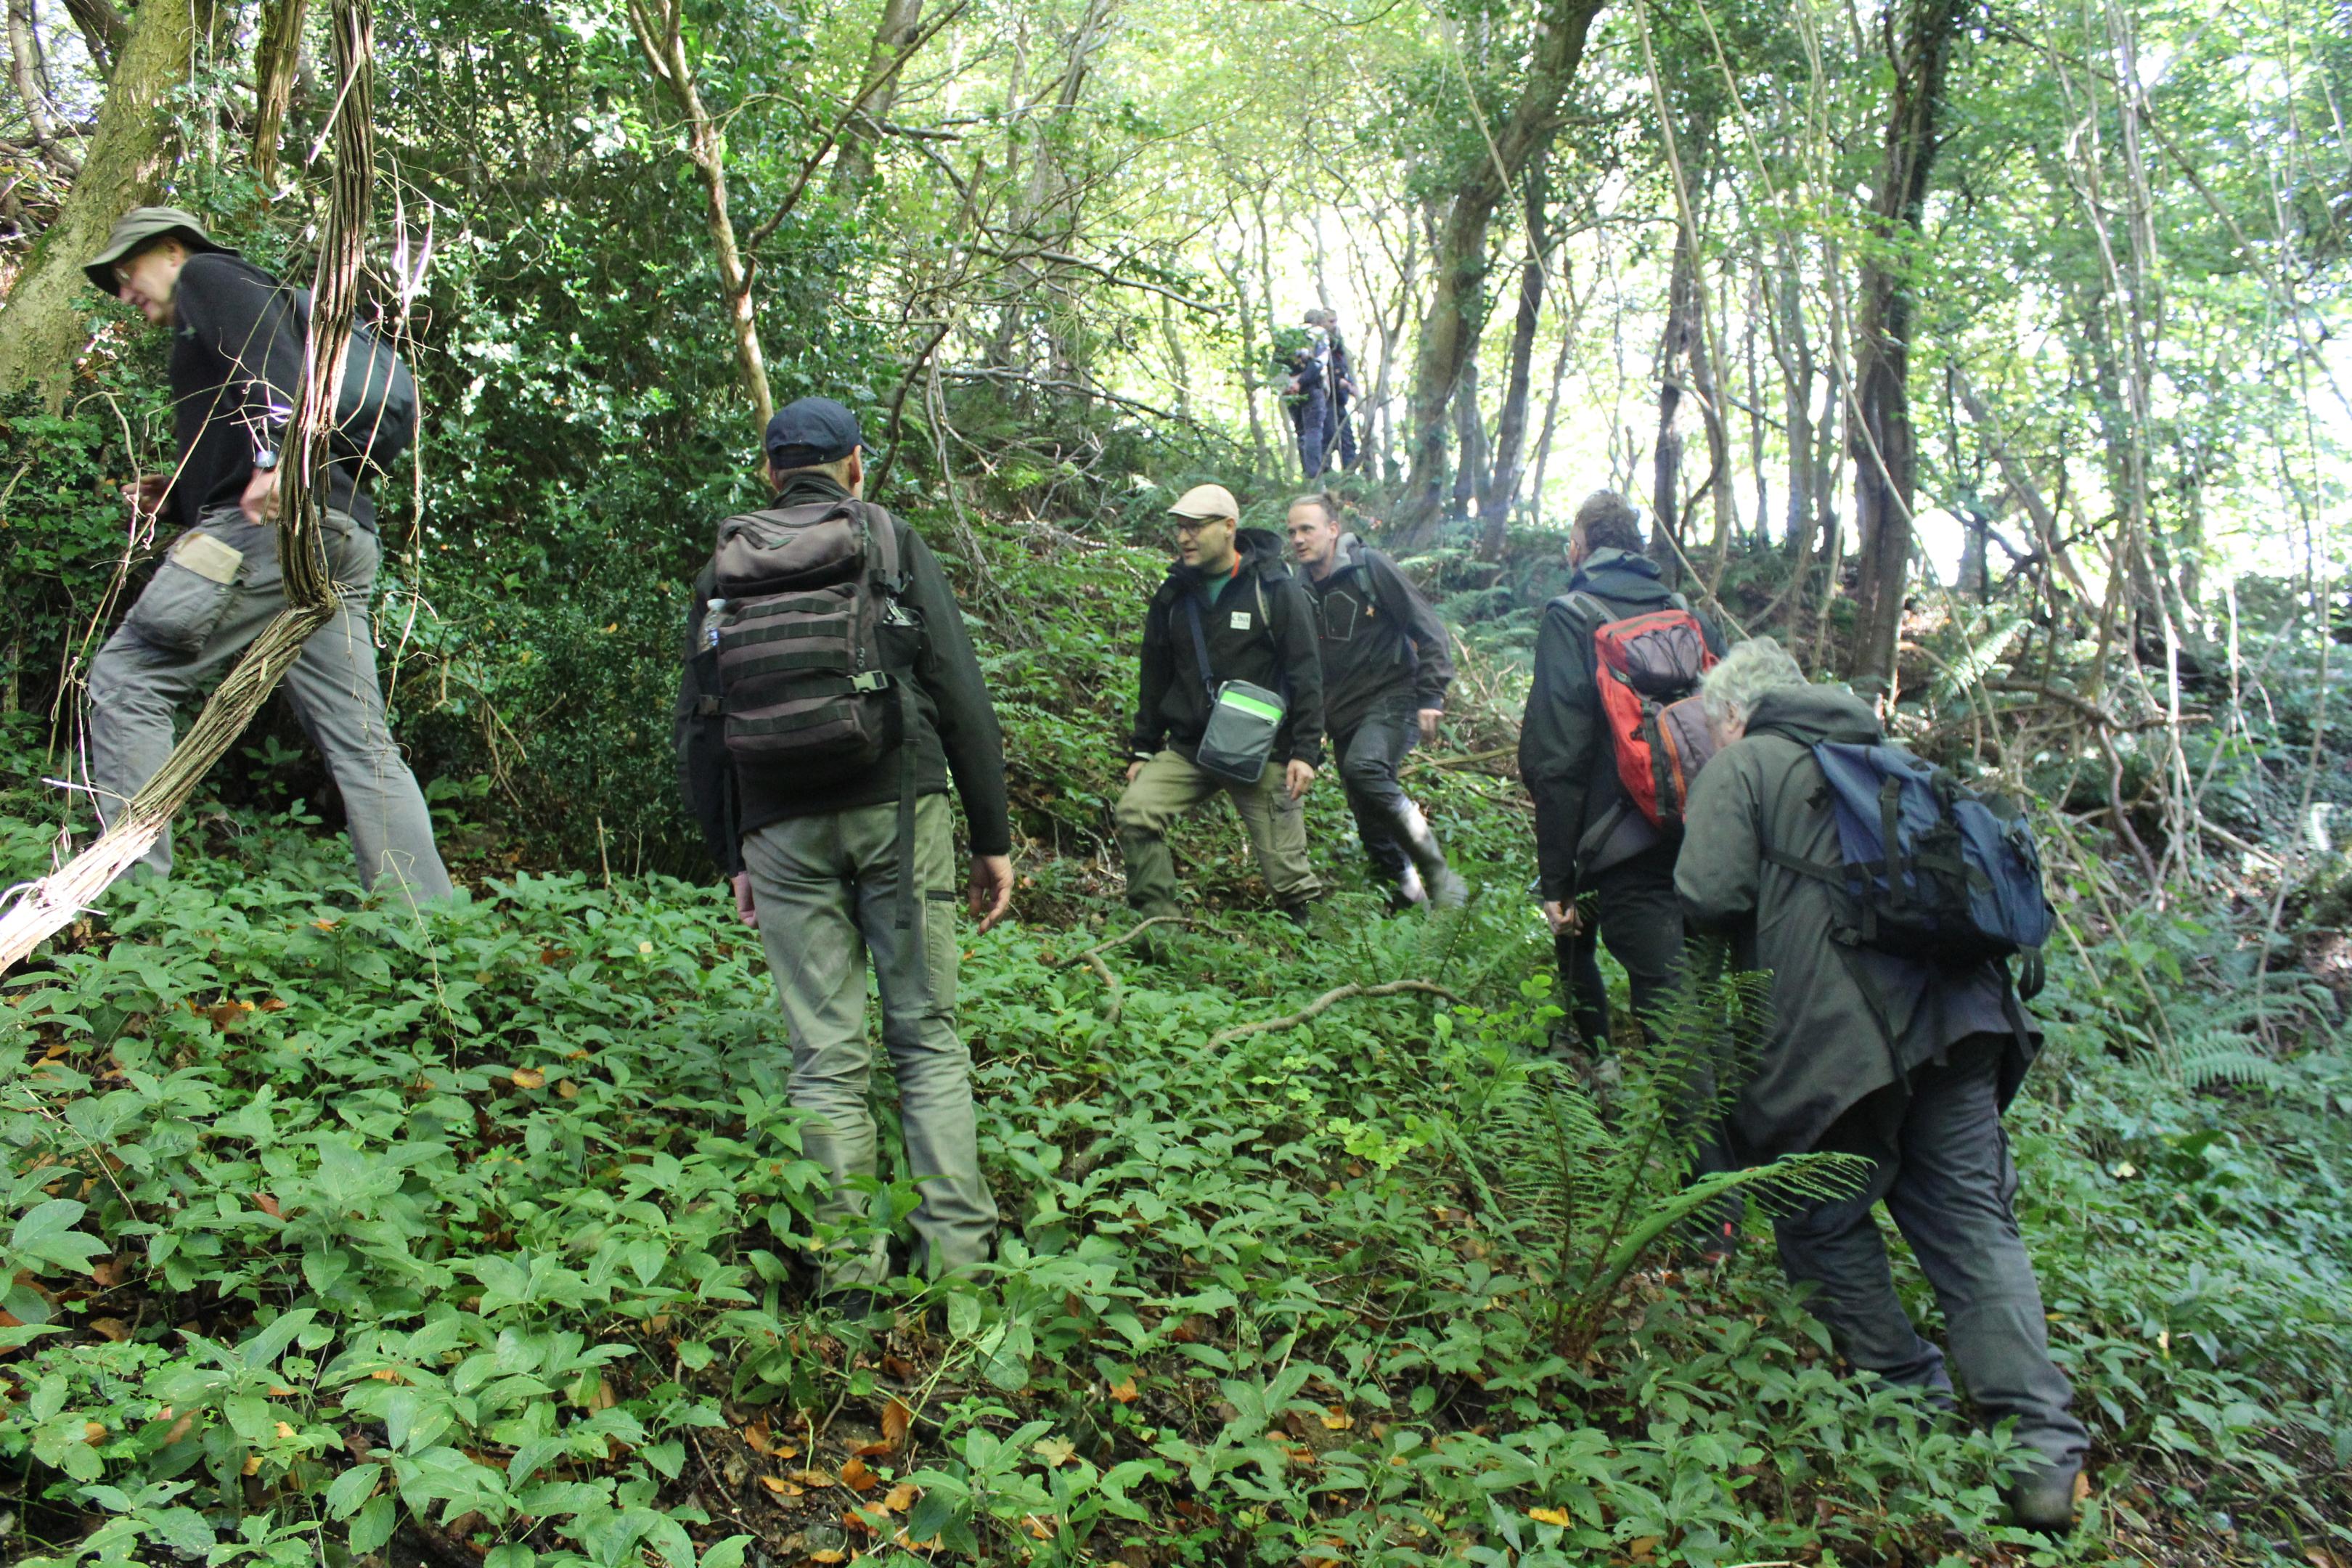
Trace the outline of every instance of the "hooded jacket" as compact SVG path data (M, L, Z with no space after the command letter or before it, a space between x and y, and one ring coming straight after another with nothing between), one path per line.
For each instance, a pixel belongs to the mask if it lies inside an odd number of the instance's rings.
M1568 594L1546 605L1538 630L1532 682L1518 748L1519 776L1534 800L1540 887L1545 900L1565 902L1574 899L1581 879L1617 864L1660 842L1662 836L1633 805L1620 780L1614 750L1603 722L1596 682L1592 619L1571 604L1578 595L1599 600L1614 619L1672 607L1675 597L1660 579L1655 564L1639 553L1609 548L1593 551L1572 577ZM1725 647L1712 620L1695 612L1708 648L1719 657Z
M1454 674L1447 629L1417 589L1386 554L1364 545L1349 532L1339 539L1331 570L1318 580L1309 571L1299 574L1314 610L1324 685L1326 721L1331 736L1347 736L1386 704L1441 710Z
M1810 1149L1842 1113L1974 1034L1999 1033L2012 1041L2000 1082L2002 1104L2012 1095L2038 1044L2021 1026L2004 964L1989 963L1952 970L1833 941L1837 894L1827 883L1767 861L1767 850L1834 865L1841 857L1824 778L1810 750L1819 742L1880 742L1882 729L1869 706L1840 686L1775 689L1759 698L1743 738L1708 760L1693 787L1674 880L1692 926L1730 937L1735 967L1770 973L1770 1015L1753 1069L1727 1121L1734 1152L1748 1163Z
M1311 607L1297 580L1283 559L1279 539L1268 530L1246 528L1238 531L1236 574L1213 604L1208 601L1199 569L1175 563L1148 605L1141 651L1138 710L1130 742L1130 755L1146 760L1167 745L1192 761L1207 724L1212 701L1201 678L1186 597L1198 605L1213 683L1239 679L1284 694L1286 717L1275 739L1271 760L1277 764L1297 759L1319 767L1323 757L1324 686Z

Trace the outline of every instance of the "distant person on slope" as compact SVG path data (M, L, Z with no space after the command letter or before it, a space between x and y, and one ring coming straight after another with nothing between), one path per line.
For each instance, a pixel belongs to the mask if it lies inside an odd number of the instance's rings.
M878 1160L865 1013L869 964L881 998L882 1040L896 1079L923 1267L935 1277L965 1269L987 1258L998 1212L980 1169L969 1052L955 1026L959 955L953 823L947 797L951 774L971 843L965 895L982 932L1003 919L1013 889L1002 732L955 597L921 535L883 509L862 500L862 439L853 413L839 402L813 396L780 409L765 432L771 507L721 522L716 552L693 586L676 723L682 786L746 923L758 928L782 1004L792 1049L790 1103L819 1119L801 1128L802 1146L831 1179L815 1215L822 1226L849 1227L863 1218ZM887 1267L884 1237L861 1251L836 1244L824 1251L819 1299L855 1321L871 1317Z
M1175 871L1164 836L1179 817L1222 792L1232 798L1276 903L1300 923L1321 888L1308 859L1302 800L1322 759L1323 684L1311 607L1270 531L1241 528L1234 497L1210 483L1189 489L1172 506L1179 557L1147 608L1141 652L1140 689L1125 790L1114 811L1131 906L1146 916L1173 915L1179 909Z
M1952 1354L1972 1401L1990 1418L2014 1417L2016 1440L2041 1459L2009 1494L2018 1522L2040 1530L2066 1529L2088 1436L2069 1410L2073 1390L2048 1353L2043 1302L2013 1214L2017 1175L2000 1120L2038 1047L2000 962L1936 964L1858 944L1843 878L1840 826L1816 744L1877 747L1885 737L1873 710L1842 687L1813 685L1775 641L1743 642L1705 677L1701 700L1720 748L1697 776L1674 880L1694 925L1732 934L1738 967L1770 973L1769 1026L1759 1060L1727 1120L1731 1154L1743 1163L1764 1163L1793 1151L1839 1151L1872 1161L1868 1181L1853 1197L1807 1206L1774 1221L1780 1258L1790 1280L1819 1287L1808 1303L1848 1363L1949 1405L1953 1389L1942 1352L1917 1334L1898 1299L1873 1207L1883 1201L1933 1289Z
M168 362L178 453L176 470L138 479L131 496L141 512L165 510L183 531L121 626L93 658L89 672L89 777L101 821L112 821L161 768L173 749L174 711L223 675L287 604L278 554L278 465L305 361L305 307L295 290L211 238L195 216L175 207L147 206L127 212L85 269L93 287L118 297L171 335ZM339 599L333 617L310 636L284 678L284 688L340 791L363 887L403 889L414 900L441 900L453 892L421 790L387 729L368 610L381 553L364 470L374 452L344 454L328 467L320 510L326 565ZM168 827L142 861L157 875L169 875L173 847Z
M1288 506L1287 531L1314 611L1331 751L1367 856L1399 909L1433 900L1441 909L1464 903L1467 885L1449 866L1423 811L1403 791L1397 772L1414 741L1434 741L1453 673L1447 629L1419 592L1389 557L1340 529L1337 507L1327 494L1301 495Z
M1335 444L1339 468L1353 472L1358 467L1358 446L1350 413L1351 405L1362 394L1353 380L1350 359L1335 310L1319 307L1306 313L1306 323L1324 332L1330 395L1331 442Z

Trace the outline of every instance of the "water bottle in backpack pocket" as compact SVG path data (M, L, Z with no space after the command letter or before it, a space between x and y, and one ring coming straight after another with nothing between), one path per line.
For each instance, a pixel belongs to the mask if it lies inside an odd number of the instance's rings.
M721 523L715 560L717 591L724 602L716 622L717 667L726 747L740 770L786 774L793 784L820 789L862 772L900 742L908 682L912 671L916 623L898 600L905 588L894 527L886 516L877 527L865 502L845 500L742 514Z
M1830 884L1841 897L1837 940L1910 959L1959 966L2022 956L2019 994L2031 998L2042 984L2040 949L2054 925L2054 913L2045 898L2040 858L2025 817L2005 795L1972 789L1948 772L1890 744L1821 742L1811 747L1825 783L1819 802L1833 815L1841 859L1832 865L1769 851L1772 863Z

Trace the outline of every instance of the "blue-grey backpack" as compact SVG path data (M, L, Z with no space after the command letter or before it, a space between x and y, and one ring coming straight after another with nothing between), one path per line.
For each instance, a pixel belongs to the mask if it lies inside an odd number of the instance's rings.
M2042 948L2055 922L2044 892L2042 864L2024 815L2004 795L1973 789L1948 773L1893 744L1820 742L1810 748L1826 781L1822 801L1835 821L1841 858L1837 863L1812 862L1775 850L1766 856L1775 865L1827 882L1842 895L1837 940L1907 958L1956 966L2021 957L2018 994L2030 999L2042 985Z

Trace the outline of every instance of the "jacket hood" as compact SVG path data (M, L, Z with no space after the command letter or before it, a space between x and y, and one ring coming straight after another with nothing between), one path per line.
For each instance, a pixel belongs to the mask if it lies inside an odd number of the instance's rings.
M1769 689L1758 699L1747 726L1747 733L1772 732L1808 746L1824 742L1873 744L1884 741L1884 731L1872 707L1843 685L1817 684Z
M1668 603L1673 595L1661 580L1656 564L1643 554L1614 548L1603 548L1590 553L1570 582L1570 592L1587 591L1611 601Z

